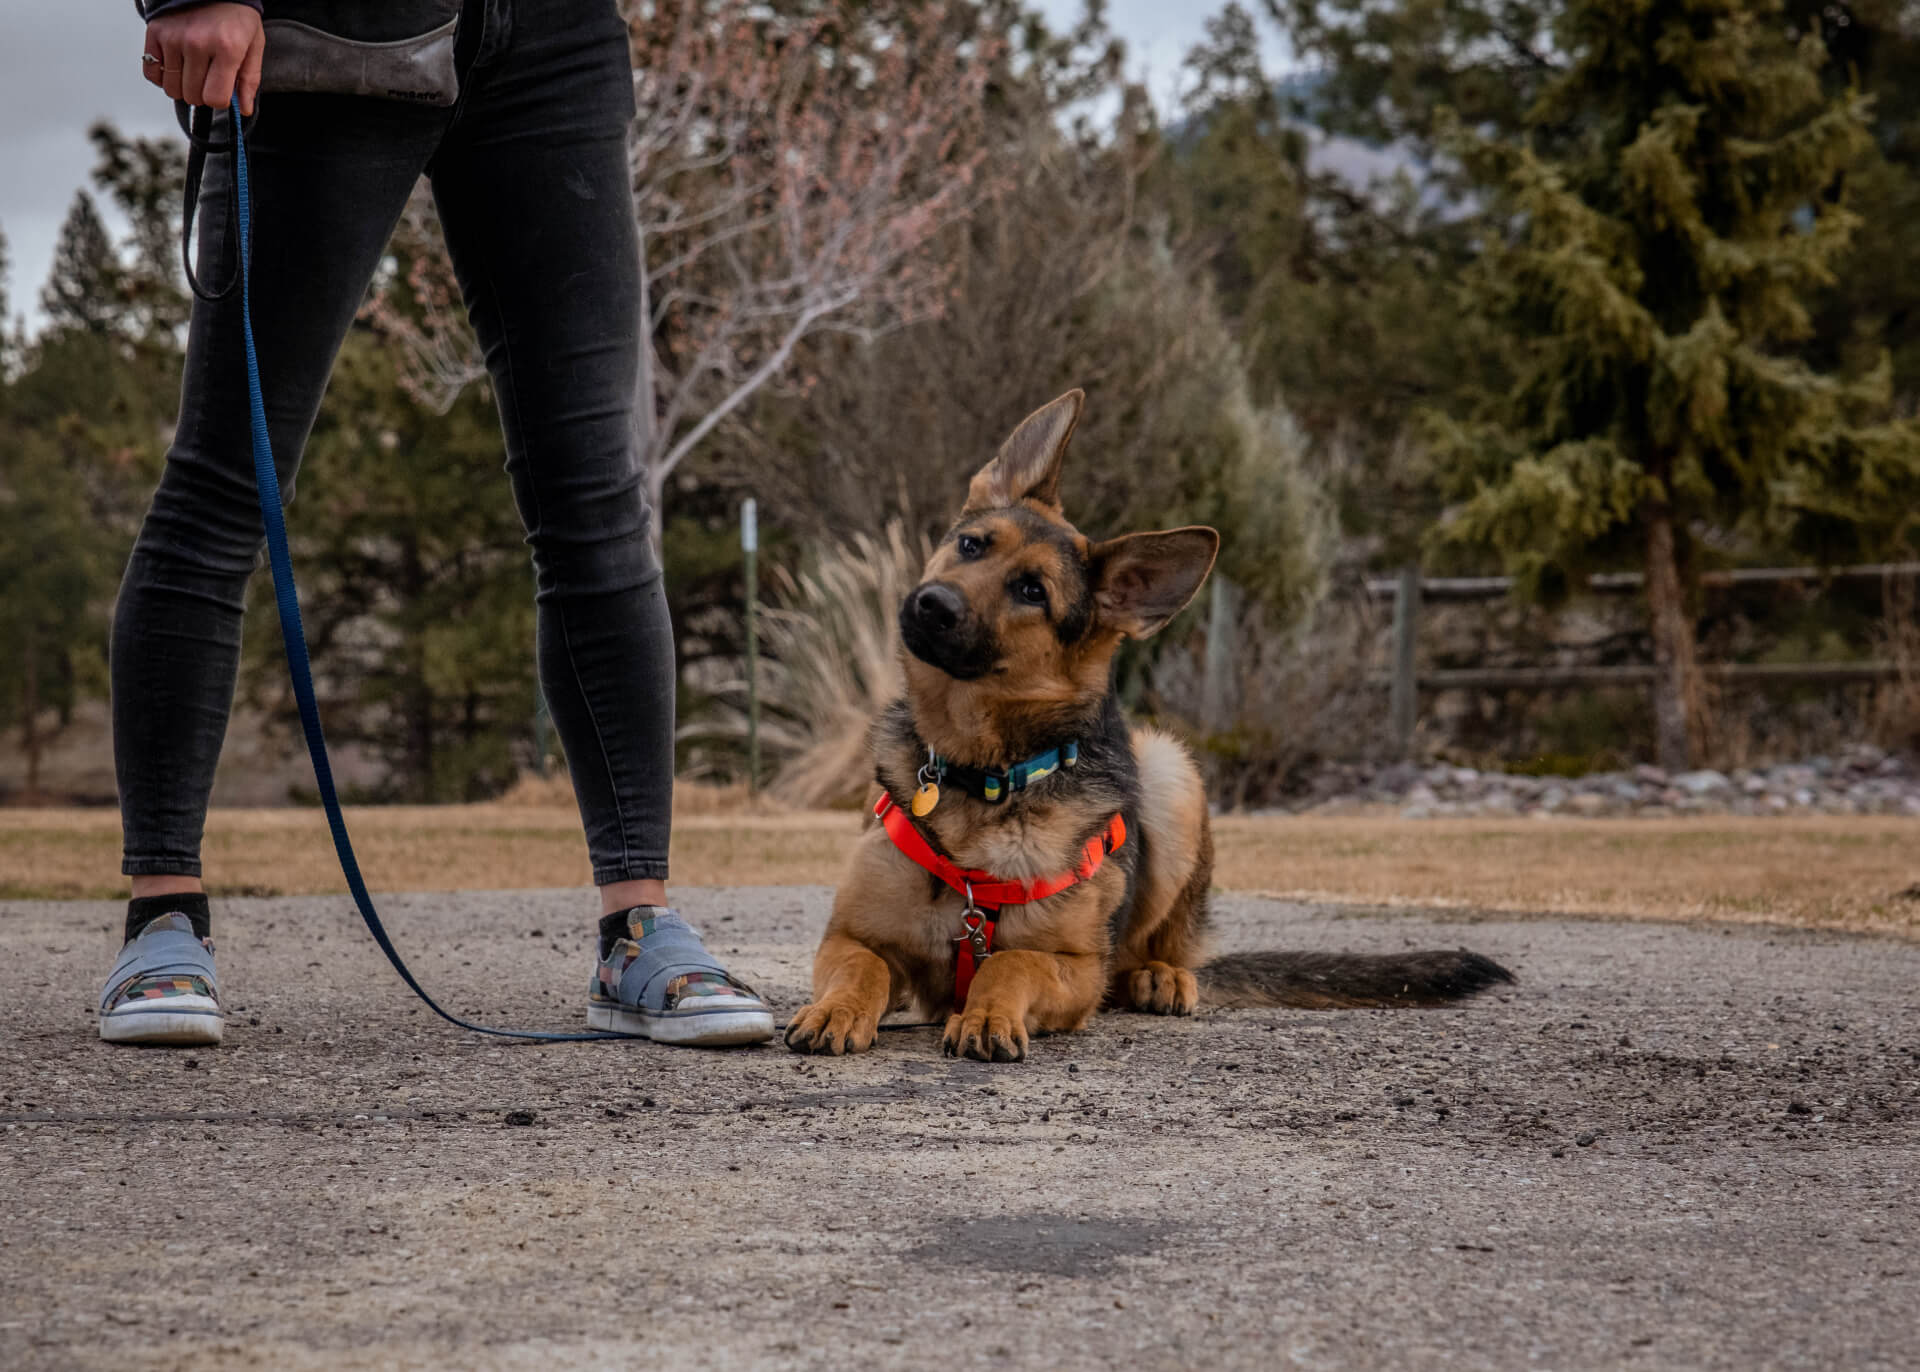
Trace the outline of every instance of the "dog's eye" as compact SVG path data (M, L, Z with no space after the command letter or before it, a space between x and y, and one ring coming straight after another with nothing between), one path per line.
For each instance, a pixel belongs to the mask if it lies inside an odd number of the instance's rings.
M1047 591L1040 579L1031 575L1020 578L1014 585L1014 591L1017 597L1026 604L1044 606L1047 602Z
M978 537L971 534L961 534L957 540L957 548L962 558L969 560L977 559L984 552L984 542Z

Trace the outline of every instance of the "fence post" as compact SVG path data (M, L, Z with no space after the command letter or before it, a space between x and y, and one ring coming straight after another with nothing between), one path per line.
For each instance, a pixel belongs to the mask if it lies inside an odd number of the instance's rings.
M760 786L759 711L757 678L757 502L750 497L743 501L741 508L741 539L744 556L746 681L748 701L748 752L750 793L757 794Z
M1201 711L1203 728L1210 734L1224 733L1231 725L1235 639L1238 615L1238 588L1226 577L1216 571L1212 580L1203 666Z
M1403 760L1411 758L1417 714L1417 684L1415 662L1421 581L1418 566L1409 565L1402 568L1399 574L1394 605L1393 632L1393 651L1390 710L1396 753Z

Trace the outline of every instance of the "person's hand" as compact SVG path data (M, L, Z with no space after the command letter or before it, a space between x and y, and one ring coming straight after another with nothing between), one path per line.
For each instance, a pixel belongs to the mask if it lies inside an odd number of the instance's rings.
M252 6L236 3L208 3L153 18L146 26L145 51L150 60L142 62L144 76L171 97L189 104L225 108L237 90L243 115L253 115L265 43L261 16Z

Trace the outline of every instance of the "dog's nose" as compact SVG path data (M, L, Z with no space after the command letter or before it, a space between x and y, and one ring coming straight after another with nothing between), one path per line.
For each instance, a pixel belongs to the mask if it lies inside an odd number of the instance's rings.
M957 626L965 613L965 604L958 592L948 586L938 583L929 583L918 588L911 597L910 609L917 623L928 631L942 633L949 632Z

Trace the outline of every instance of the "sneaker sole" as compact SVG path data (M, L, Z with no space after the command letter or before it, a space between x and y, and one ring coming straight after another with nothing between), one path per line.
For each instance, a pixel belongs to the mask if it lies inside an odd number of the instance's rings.
M224 1017L216 1011L167 1010L124 1012L102 1016L99 1027L101 1040L111 1043L174 1046L217 1046L223 1038Z
M706 1011L674 1015L655 1015L592 1004L588 1010L589 1027L672 1045L714 1047L740 1046L768 1041L774 1036L773 1016L769 1010Z

